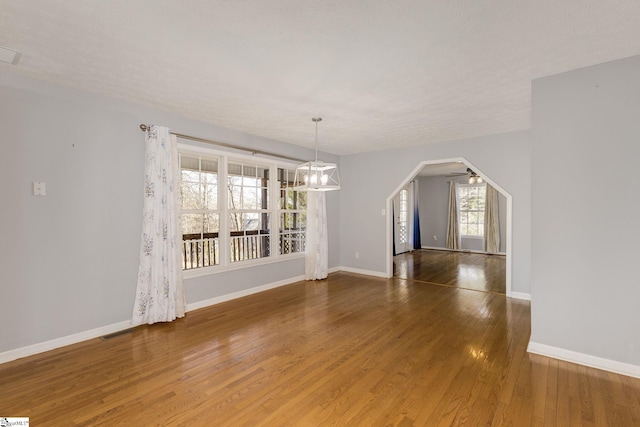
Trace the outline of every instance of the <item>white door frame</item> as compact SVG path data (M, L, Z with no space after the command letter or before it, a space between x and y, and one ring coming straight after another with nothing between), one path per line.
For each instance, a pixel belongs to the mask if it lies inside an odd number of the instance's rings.
M479 174L487 182L506 198L507 204L506 209L507 213L506 224L506 294L509 298L512 293L512 196L487 175L474 165L463 157L455 158L423 161L415 168L387 198L386 209L387 212L392 212L393 200L397 193L416 177L421 170L426 166L447 163L461 162ZM394 238L392 228L393 215L389 215L390 219L386 221L387 225L386 234L386 277L393 277L393 260L392 247Z

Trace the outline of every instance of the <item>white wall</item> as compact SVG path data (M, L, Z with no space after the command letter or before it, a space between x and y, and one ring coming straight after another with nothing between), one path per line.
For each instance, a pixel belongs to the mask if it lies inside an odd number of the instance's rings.
M483 174L490 177L513 197L513 260L512 291L529 294L530 260L530 135L528 130L471 139L399 149L343 156L341 160L341 174L343 185L340 195L341 251L341 265L349 268L386 274L386 224L390 217L381 213L386 207L386 200L398 187L422 162L462 157L469 161ZM359 252L360 258L355 258L355 252Z
M464 184L467 180L444 176L432 176L428 177L418 177L420 223L421 235L421 242L423 247L446 248L446 235L448 215L449 181L454 181ZM498 211L500 235L500 252L504 253L506 249L506 212L507 204L506 197L498 193ZM461 238L461 249L467 250L484 251L483 239Z
M449 190L448 183L452 177L436 176L433 177L419 177L418 180L420 218L421 240L422 246L446 248L446 229L447 219Z
M138 129L141 123L165 125L180 132L303 158L312 158L313 152L304 148L236 132L166 113L5 73L0 75L0 201L0 302L0 353L125 321L131 318L137 276L143 188L143 133ZM193 303L302 275L304 270L303 258L281 263L190 279L185 281L188 303ZM339 266L339 194L328 194L328 206L330 267ZM32 197L32 181L46 181L47 196ZM324 159L336 161L335 156L322 155Z
M533 81L532 216L532 344L552 352L602 358L610 361L635 365L636 375L640 376L640 278L638 271L640 256L640 228L637 224L640 210L640 195L637 172L640 155L640 56L629 58L539 79Z

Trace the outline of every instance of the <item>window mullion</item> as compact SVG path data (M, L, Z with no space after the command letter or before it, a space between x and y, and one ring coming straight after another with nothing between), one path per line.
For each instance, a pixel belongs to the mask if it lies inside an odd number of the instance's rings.
M221 265L226 266L230 264L229 251L230 234L229 223L228 192L228 158L225 156L221 156L218 167L218 195L220 216L219 220L220 228L219 234L220 254Z
M278 225L279 213L278 209L279 195L279 189L278 187L279 183L277 171L277 166L272 164L269 171L269 184L268 188L269 192L269 215L268 213L269 221L268 228L269 226L270 254L274 258L279 256L279 229Z
M202 202L203 204L202 191L203 184L202 169L202 158L200 155L198 158L198 178L199 176L198 183L198 206L202 209L203 207ZM203 238L204 215L199 213L202 224L199 231L200 237L199 241L199 245L204 245ZM204 256L202 253L201 255L203 258Z

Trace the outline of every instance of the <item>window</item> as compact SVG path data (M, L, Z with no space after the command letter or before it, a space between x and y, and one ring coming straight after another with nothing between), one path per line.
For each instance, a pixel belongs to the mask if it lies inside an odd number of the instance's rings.
M304 252L305 248L306 228L306 192L299 192L293 190L295 171L286 169L278 169L278 179L280 188L279 207L279 254L287 254Z
M219 242L220 216L218 201L218 160L214 158L206 158L199 156L180 155L181 179L181 193L182 203L181 220L183 236L182 254L183 262L183 270L220 264Z
M183 270L192 270L200 268L217 266L225 268L251 260L270 259L304 252L306 227L306 193L292 190L295 171L267 161L255 164L252 160L229 159L223 155L206 155L181 146L180 155L182 205L180 214L183 234L182 250Z
M271 211L269 207L269 168L263 166L233 162L228 164L228 206L231 262L235 262L266 257L270 256L270 221Z
M458 184L458 198L460 221L460 232L461 236L472 237L484 237L484 215L486 195L486 184Z
M401 244L407 244L409 236L408 235L408 188L403 188L400 192L398 198L398 221L397 219L398 227L398 242Z

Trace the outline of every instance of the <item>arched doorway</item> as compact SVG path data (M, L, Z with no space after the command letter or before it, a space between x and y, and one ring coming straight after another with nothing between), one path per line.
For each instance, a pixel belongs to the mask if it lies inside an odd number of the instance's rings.
M470 168L483 178L486 182L496 189L506 200L506 220L505 239L506 267L505 288L507 296L511 296L512 290L512 196L498 183L480 169L464 158L454 158L452 159L445 159L422 161L416 167L387 198L387 210L390 214L387 222L386 239L387 246L386 251L386 276L392 278L393 274L394 219L392 213L395 199L397 199L399 193L427 167L442 167L447 164L459 163L464 169Z

